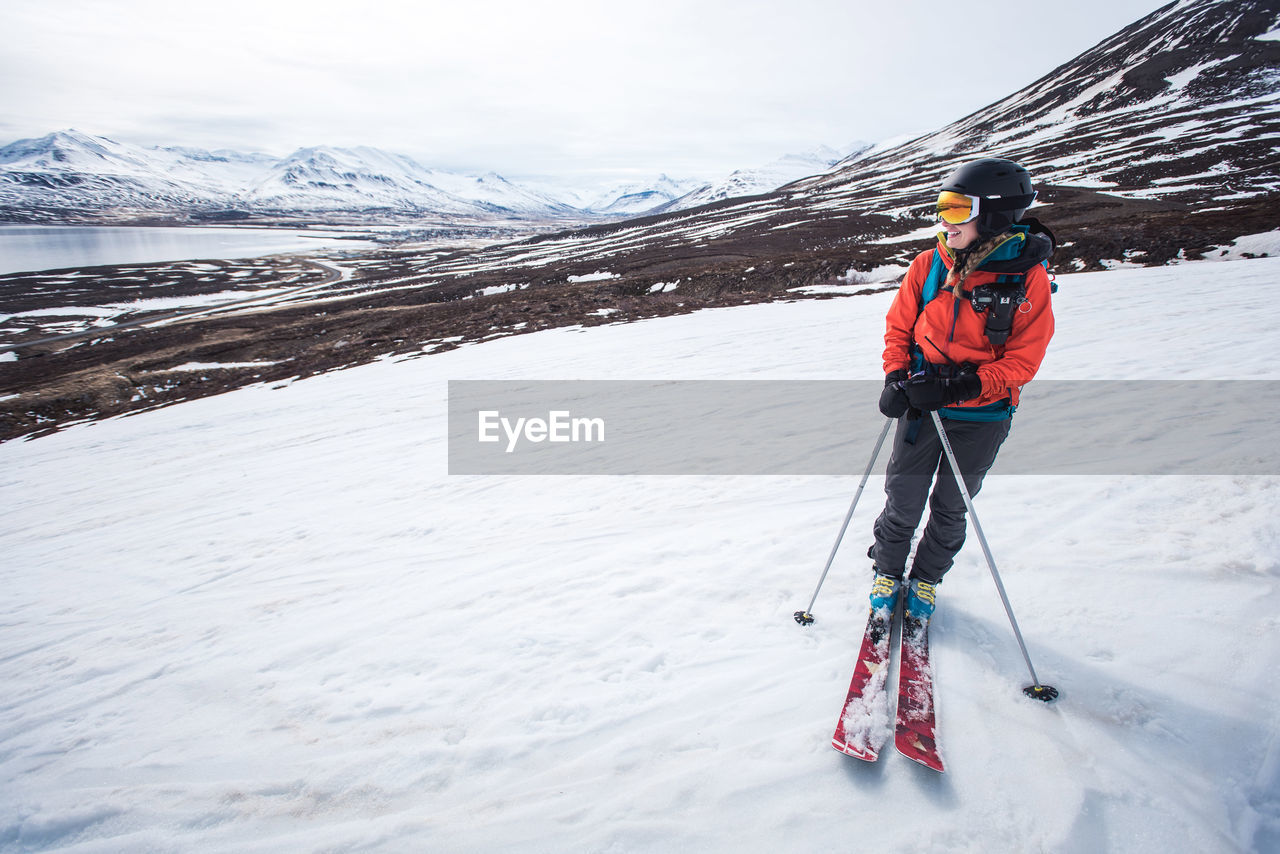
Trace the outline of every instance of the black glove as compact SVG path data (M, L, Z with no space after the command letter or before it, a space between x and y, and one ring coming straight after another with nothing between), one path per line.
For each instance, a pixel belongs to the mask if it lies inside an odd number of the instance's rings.
M982 391L981 382L976 372L965 372L953 377L946 378L921 374L906 380L905 393L910 406L922 411L932 411L981 396Z
M889 418L899 418L906 413L909 407L907 396L903 388L903 383L908 377L908 371L900 369L892 372L886 376L884 389L879 400L879 408L882 414Z

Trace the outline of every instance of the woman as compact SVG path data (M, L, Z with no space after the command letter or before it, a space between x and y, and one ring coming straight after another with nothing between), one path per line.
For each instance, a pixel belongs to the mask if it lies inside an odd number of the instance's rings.
M1047 262L1053 248L1053 236L1035 219L1023 216L1036 196L1027 170L1010 160L987 158L964 164L943 181L937 207L941 225L937 248L922 253L912 262L886 318L884 362L886 380L879 407L886 416L899 419L886 478L886 506L874 524L872 608L892 608L907 577L906 615L923 620L933 615L937 586L965 540L965 507L929 412L939 412L971 496L976 494L1009 430L1021 387L1036 374L1054 330ZM930 515L916 549L908 577L906 569L912 538L928 501Z

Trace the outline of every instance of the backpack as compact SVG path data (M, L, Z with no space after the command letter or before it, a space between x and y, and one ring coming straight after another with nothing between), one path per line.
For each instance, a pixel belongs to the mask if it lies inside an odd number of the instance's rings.
M985 333L992 346L996 348L1003 347L1011 333L1014 312L1026 301L1025 273L1017 274L1001 274L994 283L979 286L970 292L969 301L975 312L987 314ZM922 287L921 312L926 304L935 298L946 278L948 272L939 250L935 245L930 271ZM1031 224L1014 226L1012 231L1024 235L1033 231L1045 234L1053 241L1052 233L1036 220L1026 218ZM1057 293L1057 284L1050 275L1050 293ZM1040 262L1047 273L1049 269L1048 260ZM1000 246L992 256L999 255L1004 247Z
M986 312L985 333L993 348L1003 347L1011 333L1014 312L1026 301L1025 272L1017 274L1000 274L994 283L982 285L970 291L968 299L975 312ZM1003 420L1010 417L1016 408L1006 400L980 407L949 407L939 410L939 415L945 418L967 421L986 421ZM919 315L930 301L936 297L946 279L948 272L939 249L935 246L929 273L923 285ZM1025 217L1022 222L1011 229L1022 238L1016 241L1019 251L1027 233L1042 233L1056 244L1051 231L1033 218ZM926 364L920 344L914 343L912 350L912 372L924 369ZM999 247L990 257L996 260L1009 260L1017 256L1004 248L1015 242L1011 240ZM1057 285L1050 273L1050 292L1057 293ZM1048 259L1040 263L1048 273L1049 268ZM1007 257L1001 259L1002 251Z

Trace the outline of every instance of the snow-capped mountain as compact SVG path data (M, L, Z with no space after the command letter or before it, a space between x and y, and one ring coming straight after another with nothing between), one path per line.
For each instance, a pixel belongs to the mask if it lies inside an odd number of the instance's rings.
M430 168L407 156L370 147L307 147L281 158L256 153L177 147L140 147L72 130L17 141L0 149L0 219L24 219L71 214L142 213L177 217L214 215L234 211L264 215L312 214L354 212L376 215L436 215L459 218L517 218L535 220L601 217L619 218L685 208L734 196L767 192L795 179L827 171L841 156L825 146L803 155L789 155L758 169L737 171L718 184L695 178L676 179L666 175L596 191L553 189L515 183L496 173L468 174Z
M428 168L408 157L371 148L314 147L302 149L282 159L265 155L175 147L144 148L74 131L62 131L37 139L22 139L0 149L0 217L9 218L71 213L89 214L124 211L176 216L197 215L232 210L265 214L378 211L399 214L436 214L455 217L548 219L582 214L563 202L512 183L495 174L469 175Z
M705 184L697 179L675 179L663 174L649 181L634 182L613 187L598 195L588 203L587 208L600 214L639 215L661 209Z
M497 173L467 174L427 167L407 156L370 147L307 147L280 159L266 154L172 146L144 148L72 130L17 141L0 149L0 219L54 218L69 214L144 213L176 217L224 214L230 212L275 215L356 212L377 215L436 215L461 218L513 217L535 220L601 217L620 218L685 209L733 197L769 192L794 180L828 171L845 156L824 145L802 154L791 154L758 168L740 170L715 183L698 178L672 178L666 174L597 191L543 187L512 182Z
M569 214L576 213L572 199L565 199L531 186L510 181L499 174L491 171L482 175L471 175L432 169L427 169L429 183L452 195L472 202L490 204L503 210L540 214L548 210Z
M844 153L823 145L806 152L785 155L762 166L736 170L720 180L674 179L664 174L648 182L636 182L614 187L593 197L584 199L581 206L588 210L604 214L646 215L684 210L728 199L767 193L800 179L828 172L836 165L872 147L867 143L858 143L847 147Z
M873 147L868 143L858 143L847 147L843 153L827 146L820 146L808 152L786 155L760 167L735 171L721 181L705 185L672 201L662 209L671 211L687 209L727 199L767 193L800 179L828 172L839 163L853 158Z
M494 214L524 214L534 217L574 214L569 205L515 185L493 172L479 177L426 168L409 157L368 147L353 148L314 147L302 149L273 165L268 175L239 197L245 205L254 210L296 211L373 210L432 212L457 215Z
M147 210L205 210L226 205L237 184L265 166L265 161L250 155L227 156L181 149L145 149L72 130L53 133L39 139L24 139L0 148L0 211L43 210L105 210L121 208Z

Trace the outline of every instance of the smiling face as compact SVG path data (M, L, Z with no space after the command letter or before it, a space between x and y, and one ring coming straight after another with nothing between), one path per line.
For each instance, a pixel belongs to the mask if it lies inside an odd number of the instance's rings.
M962 224L941 223L945 236L946 245L953 250L962 250L972 245L978 238L979 227L976 219Z

